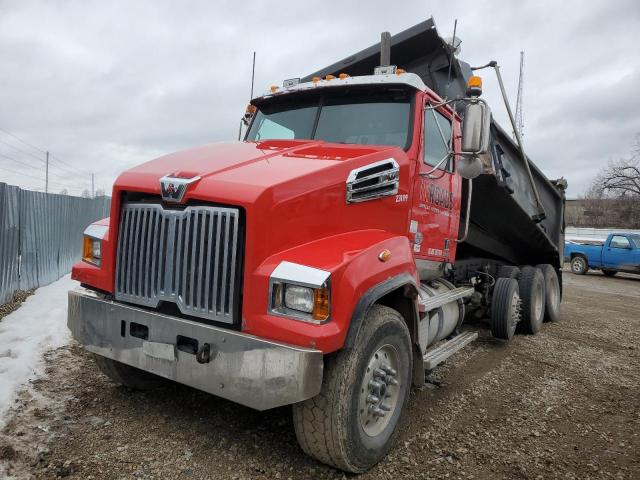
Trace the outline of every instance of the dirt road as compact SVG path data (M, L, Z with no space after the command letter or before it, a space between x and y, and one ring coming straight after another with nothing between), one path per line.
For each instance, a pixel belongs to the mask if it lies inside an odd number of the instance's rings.
M397 444L387 459L361 478L526 478L640 478L640 277L605 278L596 273L581 277L564 273L565 293L561 323L547 324L537 336L518 336L508 345L493 340L487 330L478 326L481 339L436 371L444 386L414 392ZM289 407L260 413L173 383L155 392L141 393L114 386L98 372L88 354L71 345L48 355L48 378L36 382L31 392L23 392L0 438L0 456L16 477L56 478L182 478L186 479L343 478L343 474L303 456L295 440Z

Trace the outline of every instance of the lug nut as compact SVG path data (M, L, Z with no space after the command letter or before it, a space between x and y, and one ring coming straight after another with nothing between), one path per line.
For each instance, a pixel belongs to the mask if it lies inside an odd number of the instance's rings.
M382 389L383 385L382 383L375 380L371 380L368 385L369 386L369 390L374 394L378 396L380 396Z
M397 373L394 369L387 365L383 365L381 368L390 376L394 377L398 374Z
M372 405L372 406L369 407L369 413L373 415L374 417L381 418L385 416L385 412L383 411L379 408Z
M386 372L383 370L379 368L376 368L373 373L374 377L383 378L386 376Z
M384 404L382 404L378 407L385 412L389 412L391 410L390 407L389 407Z
M385 383L388 385L392 386L396 386L398 385L398 381L390 376L386 376L385 379Z
M379 397L370 394L370 395L367 396L366 401L367 403L372 404L378 404L380 401Z

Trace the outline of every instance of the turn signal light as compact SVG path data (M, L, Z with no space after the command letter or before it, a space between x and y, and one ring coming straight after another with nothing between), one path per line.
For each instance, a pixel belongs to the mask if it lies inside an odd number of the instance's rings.
M392 255L391 251L387 249L384 249L379 253L378 258L381 262L386 262L391 259Z
M319 321L326 321L329 317L329 288L320 288L318 289L314 289L314 304L312 314L312 319Z

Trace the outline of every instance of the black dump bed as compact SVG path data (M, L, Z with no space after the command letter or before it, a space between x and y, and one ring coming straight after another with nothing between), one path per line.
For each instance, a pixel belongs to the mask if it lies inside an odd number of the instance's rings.
M559 268L563 259L564 235L564 190L548 180L540 170L529 160L533 177L546 217L540 221L535 220L537 211L534 192L518 147L507 133L494 120L492 124L491 151L496 175L482 175L473 180L473 188L469 232L467 241L458 246L458 259L478 257L491 257L515 264L549 263ZM471 67L451 54L451 48L439 35L432 18L391 37L391 63L420 76L426 85L442 97L451 99L465 96L467 80L471 74ZM323 77L329 74L371 75L380 62L380 42L307 76L301 81L310 81L314 76ZM466 198L466 181L462 197ZM464 217L460 227L464 229Z

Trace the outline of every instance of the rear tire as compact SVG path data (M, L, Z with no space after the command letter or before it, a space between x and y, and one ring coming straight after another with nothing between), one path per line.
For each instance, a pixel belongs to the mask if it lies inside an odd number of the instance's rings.
M520 316L520 302L518 282L514 279L510 278L498 278L494 287L492 298L491 315L491 330L493 337L509 341L513 338Z
M583 275L587 273L588 269L589 269L587 261L584 257L580 256L575 256L571 261L570 266L571 264L571 269L572 273L579 275Z
M560 320L560 314L561 296L560 285L556 270L549 264L542 264L537 267L542 271L545 283L545 321L555 322Z
M409 397L412 367L412 349L409 331L401 315L393 309L375 304L368 313L352 348L344 349L326 358L322 389L316 397L293 405L293 417L296 435L301 447L306 454L324 463L348 472L361 473L371 468L383 458L390 448L403 411ZM381 374L384 366L386 376Z
M497 275L498 278L518 279L520 274L520 268L516 266L507 265L503 265L498 268Z
M520 297L522 302L522 319L520 323L524 332L531 334L536 334L540 329L544 320L545 310L545 286L544 277L540 269L530 266L523 266L521 271L519 282Z
M95 354L94 359L101 372L107 376L114 382L136 390L150 390L161 386L164 382L163 378L153 374L111 359Z
M603 268L602 273L606 276L611 277L616 275L618 272L615 270L604 270Z

